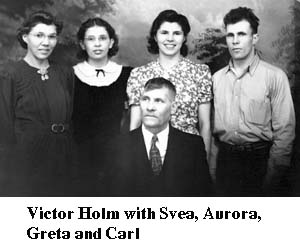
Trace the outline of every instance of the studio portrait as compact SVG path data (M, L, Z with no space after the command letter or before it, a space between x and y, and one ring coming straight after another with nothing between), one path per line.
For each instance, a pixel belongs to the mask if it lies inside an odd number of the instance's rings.
M27 1L3 0L0 4L0 196L5 197L300 197L300 143L299 139L300 77L300 0L275 1L271 0L218 0L212 1L200 0L69 0L31 0Z

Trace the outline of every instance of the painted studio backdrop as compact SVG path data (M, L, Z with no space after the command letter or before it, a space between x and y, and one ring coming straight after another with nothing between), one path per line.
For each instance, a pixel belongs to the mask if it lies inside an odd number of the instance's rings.
M134 66L142 65L154 58L146 51L146 38L152 22L160 11L172 8L187 16L191 24L192 30L188 41L190 58L198 62L203 62L208 64L213 72L222 67L229 61L222 26L222 18L230 9L240 6L246 6L252 8L260 19L260 25L259 30L260 38L258 49L264 59L284 69L289 77L296 109L298 125L299 125L299 85L300 68L299 55L300 45L299 41L300 17L300 0L294 0L183 0L60 0L1 0L0 7L0 73L4 62L20 59L24 55L24 51L19 45L16 39L16 31L23 21L25 15L33 10L45 9L51 12L64 22L64 28L59 40L59 44L52 55L53 59L72 65L77 62L76 57L77 45L75 36L81 22L92 16L99 16L109 21L115 28L120 39L120 51L114 59L123 64ZM296 141L299 146L299 135ZM296 152L300 147L294 147Z
M208 63L213 71L224 65L222 59L227 59L225 42L222 31L222 18L230 9L240 6L247 6L253 9L261 21L259 30L260 40L258 47L265 59L280 66L288 72L291 78L293 74L293 70L297 64L295 53L295 30L297 19L297 7L298 1L292 0L203 0L78 0L28 0L24 1L14 0L2 0L0 4L0 19L1 23L0 30L0 64L10 59L14 60L22 57L24 51L18 44L15 37L16 30L21 24L26 13L41 8L49 10L64 22L64 28L60 40L59 48L52 57L72 64L76 62L76 33L80 23L90 16L100 16L107 20L115 27L120 39L120 51L116 59L122 63L135 66L144 64L153 58L146 50L146 38L152 22L159 12L165 9L172 8L186 15L191 23L192 29L189 39L190 58L203 62Z

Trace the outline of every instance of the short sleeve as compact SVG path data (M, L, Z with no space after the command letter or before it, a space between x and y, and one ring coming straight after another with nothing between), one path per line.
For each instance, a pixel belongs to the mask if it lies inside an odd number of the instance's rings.
M128 79L127 85L127 89L126 89L129 101L129 105L139 105L140 98L143 88L143 84L142 73L140 69L141 68L136 68L132 70Z
M198 100L199 104L206 103L211 101L213 97L212 92L212 78L210 70L208 66L204 64L197 64L196 67L195 80L197 84L197 88Z

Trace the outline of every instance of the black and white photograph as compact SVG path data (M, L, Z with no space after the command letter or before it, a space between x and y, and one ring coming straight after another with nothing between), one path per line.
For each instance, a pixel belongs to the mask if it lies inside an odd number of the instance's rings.
M22 201L32 198L67 198L64 200L106 200L145 200L185 200L214 200L214 202L257 200L268 203L274 198L280 201L297 200L300 195L300 150L299 131L300 85L300 0L214 0L40 0L1 0L0 8L0 196L4 201L12 197ZM117 228L98 229L98 238L105 234L110 239L140 239L140 230L117 232ZM264 220L254 211L232 211L230 218L235 219ZM31 218L40 211L40 219L45 219L43 208L29 207ZM157 219L150 208L134 211L143 216L147 209L150 219ZM193 212L181 211L181 217L198 220ZM203 219L214 219L213 211L208 207ZM164 211L173 217L177 211ZM66 231L66 240L71 238ZM230 214L225 212L223 218Z

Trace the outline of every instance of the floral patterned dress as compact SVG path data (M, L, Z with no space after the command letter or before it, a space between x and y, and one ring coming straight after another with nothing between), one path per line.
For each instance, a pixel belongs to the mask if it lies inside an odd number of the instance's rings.
M151 62L144 66L133 69L130 75L127 86L127 92L129 99L129 105L139 105L139 101L145 84L148 80L157 77L163 77L171 81L175 85L177 94L175 100L172 110L171 119L171 125L176 128L184 132L199 135L198 124L198 109L200 104L210 102L212 99L212 83L210 70L208 66L204 64L197 64L186 58L181 58L179 63L168 70L164 70L158 60Z

